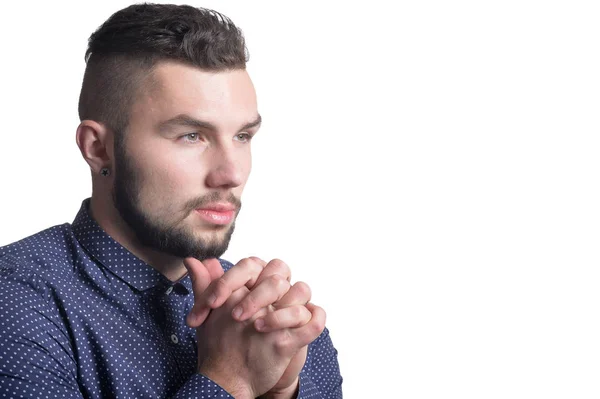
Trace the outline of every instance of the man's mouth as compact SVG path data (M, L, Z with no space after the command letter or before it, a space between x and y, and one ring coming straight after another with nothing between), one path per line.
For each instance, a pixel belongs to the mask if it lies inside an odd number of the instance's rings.
M208 222L212 224L223 225L228 224L232 222L235 216L236 212L236 208L234 205L227 203L209 203L211 204L204 205L200 208L194 210L203 220Z

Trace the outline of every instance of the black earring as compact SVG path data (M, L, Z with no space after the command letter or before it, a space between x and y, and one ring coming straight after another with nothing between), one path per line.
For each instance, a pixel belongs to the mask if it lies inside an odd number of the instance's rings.
M106 167L105 167L101 169L100 173L101 175L106 177L110 175L110 170Z

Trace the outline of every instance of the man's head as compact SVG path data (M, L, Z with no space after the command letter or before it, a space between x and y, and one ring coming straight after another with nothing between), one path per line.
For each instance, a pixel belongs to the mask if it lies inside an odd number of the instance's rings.
M88 139L88 152L95 152L96 160L88 160L93 170L99 167L109 167L113 173L108 178L95 174L95 179L112 179L112 185L95 185L112 191L105 197L113 201L119 215L144 246L179 257L193 256L203 258L220 256L227 247L241 203L240 198L251 168L250 139L260 125L253 85L245 69L247 54L242 34L227 17L212 11L185 6L141 4L131 6L114 14L90 37L86 56L87 64L79 104L81 123L79 130L99 139L93 145ZM92 149L100 143L105 146L106 153ZM78 144L85 142L78 131Z

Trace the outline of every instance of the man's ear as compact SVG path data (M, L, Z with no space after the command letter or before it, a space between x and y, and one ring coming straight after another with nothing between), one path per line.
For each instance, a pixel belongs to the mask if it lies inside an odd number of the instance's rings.
M113 134L104 124L91 120L83 120L79 125L76 132L76 141L82 155L90 167L93 174L99 174L103 168L107 168L112 169L113 163Z

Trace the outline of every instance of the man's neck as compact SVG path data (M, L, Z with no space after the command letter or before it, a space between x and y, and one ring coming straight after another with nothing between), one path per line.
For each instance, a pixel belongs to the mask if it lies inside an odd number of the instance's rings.
M141 244L135 234L120 216L110 199L92 195L89 211L92 217L107 234L129 251L162 274L171 281L176 281L185 276L186 272L182 259L171 255L156 251Z

